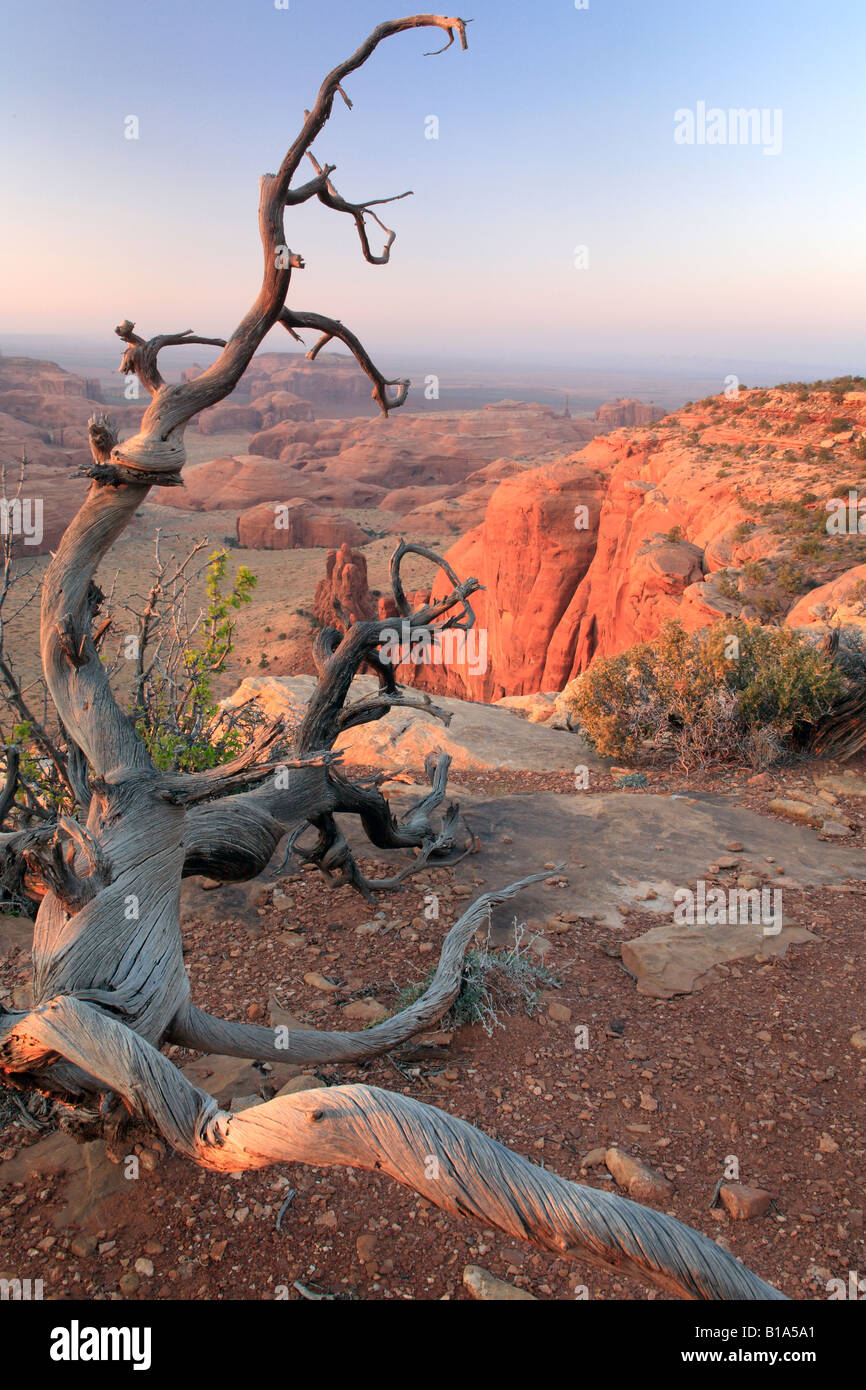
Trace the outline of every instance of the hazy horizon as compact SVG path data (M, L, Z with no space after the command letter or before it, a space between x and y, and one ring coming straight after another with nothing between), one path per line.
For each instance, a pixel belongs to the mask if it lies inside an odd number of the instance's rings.
M654 8L624 0L576 9L571 0L526 7L480 0L473 5L468 48L424 58L430 39L412 32L389 40L347 84L354 110L338 105L314 149L337 167L335 182L347 197L379 197L413 188L416 195L382 210L397 235L390 266L365 265L350 220L316 205L286 211L287 240L308 262L292 279L291 304L336 315L356 331L388 372L460 362L501 370L653 370L768 380L862 371L864 361L861 140L864 110L861 65L866 16L854 0L834 0L823 7L769 0L759 10L740 0L712 10L675 0ZM65 5L49 0L37 9L10 10L1 110L6 205L0 341L21 336L112 340L111 326L128 315L148 334L185 328L225 336L247 309L258 289L257 179L281 160L323 75L391 11L378 0L293 0L241 8L227 0ZM781 113L755 144L677 144L675 115L701 107ZM262 350L288 349L282 330L271 332ZM138 139L124 138L130 115L139 121ZM438 119L438 139L425 139L431 115Z
M507 398L536 402L560 410L567 403L574 415L592 415L602 403L624 398L633 398L678 410L685 402L722 391L727 365L725 360L621 357L582 362L565 358L528 362L518 359L460 357L448 354L418 356L409 352L392 354L395 364L413 383L404 410L470 410ZM85 335L0 334L0 357L26 357L52 361L77 375L98 380L111 393L123 387L118 372L120 349L115 334ZM805 373L802 364L741 362L737 363L742 385L764 387L790 380L847 374L845 364L815 364ZM165 349L161 355L161 367L167 380L179 380L182 371L195 363L206 365L217 358L218 350L199 346L187 349ZM303 350L286 345L284 336L271 335L260 351L303 360ZM337 413L358 415L378 413L374 403L347 396L345 409ZM425 378L431 363L436 368L438 395L435 400L425 398ZM322 367L332 355L351 361L351 356L338 345L318 355Z

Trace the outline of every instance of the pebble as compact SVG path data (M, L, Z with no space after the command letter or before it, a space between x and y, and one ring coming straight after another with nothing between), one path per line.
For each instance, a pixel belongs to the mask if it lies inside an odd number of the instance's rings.
M571 1021L572 1016L572 1012L570 1008L558 1002L554 1001L548 1005L548 1016L554 1021L567 1023Z
M342 1011L345 1017L369 1023L375 1023L387 1017L389 1012L382 1003L374 998L366 998L353 1001L345 1006Z
M463 1272L463 1284L476 1300L485 1301L537 1301L533 1295L527 1291L510 1284L477 1265L467 1265Z
M611 1147L606 1151L605 1158L606 1166L620 1186L625 1188L629 1195L639 1201L668 1200L673 1192L673 1184L663 1176L635 1157L616 1147Z
M86 1257L92 1255L96 1250L97 1244L97 1240L95 1236L87 1235L83 1233L79 1233L73 1237L70 1243L70 1250L73 1255L81 1257Z
M374 1233L364 1233L357 1237L356 1243L356 1247L359 1259L363 1264L368 1264L373 1261L375 1248L377 1241L377 1235Z
M721 1185L720 1196L725 1208L732 1218L743 1220L760 1217L768 1211L772 1200L772 1194L765 1190L738 1183L730 1183Z
M319 972L309 972L303 975L304 982L308 985L321 991L330 992L337 990L338 986Z

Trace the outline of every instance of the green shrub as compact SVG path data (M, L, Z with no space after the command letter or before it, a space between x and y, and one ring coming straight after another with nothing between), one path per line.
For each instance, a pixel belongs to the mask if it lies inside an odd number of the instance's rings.
M601 755L632 758L641 751L650 756L674 757L683 767L743 757L755 766L772 761L788 749L798 728L824 713L842 693L843 677L832 659L801 640L793 630L731 620L688 634L677 621L668 620L654 643L642 643L613 658L597 658L589 669L566 688L566 708Z
M718 577L718 591L724 597L733 600L740 599L740 592L737 580L726 569L719 571Z
M211 555L206 575L207 605L197 634L197 644L180 649L174 671L165 671L154 662L132 710L136 727L157 769L190 772L211 768L239 754L245 745L243 728L222 725L212 688L213 678L224 671L228 658L234 649L235 611L252 601L252 591L259 580L246 566L240 565L226 590L228 553L223 549Z
M783 592L793 595L804 593L814 586L814 581L800 566L788 561L784 561L779 565L776 575L776 584ZM804 553L801 549L799 553ZM801 542L801 546L805 543Z

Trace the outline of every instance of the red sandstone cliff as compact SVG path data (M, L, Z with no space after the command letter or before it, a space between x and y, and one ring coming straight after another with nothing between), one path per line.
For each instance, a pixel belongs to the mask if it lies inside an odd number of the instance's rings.
M447 558L460 576L475 575L487 588L473 599L479 626L487 631L488 667L483 674L470 675L461 664L404 668L400 675L430 689L487 701L506 695L560 689L598 654L610 655L655 635L666 618L677 617L691 630L734 613L751 618L768 616L762 605L776 602L779 622L800 591L836 578L866 559L866 536L827 537L824 530L825 504L844 480L862 471L856 457L866 449L866 392L850 392L841 403L819 391L805 402L790 391L742 392L736 402L718 398L665 419L664 425L600 438L569 458L504 480L493 493L483 522L450 548ZM439 576L432 596L442 596L451 585ZM574 529L575 514L586 528Z

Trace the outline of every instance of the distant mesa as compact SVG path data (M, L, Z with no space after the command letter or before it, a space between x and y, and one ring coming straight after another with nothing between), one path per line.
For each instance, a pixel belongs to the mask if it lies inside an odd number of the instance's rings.
M281 460L270 460L258 455L241 454L219 457L209 462L186 467L184 471L184 488L155 488L150 498L161 505L191 511L206 512L218 510L242 511L263 503L274 504L273 499L287 496L306 499L336 509L376 507L385 494L385 488L342 477L337 469L328 469L322 464L309 468L290 469Z
M242 511L237 520L237 540L242 547L257 549L338 548L343 545L360 545L370 539L370 535L354 522L331 510L324 509L307 499L295 497L285 502L265 502Z
M283 421L310 421L314 418L312 404L289 391L279 390L261 396L247 404L230 400L211 407L196 418L200 433L207 434L248 431L252 434L269 429Z
M27 470L22 499L39 502L41 521L38 538L35 531L16 534L14 522L8 522L13 535L13 554L31 556L55 549L61 536L85 497L88 481L71 476L76 469L91 462L86 425L91 415L106 409L98 382L81 378L50 361L21 357L0 356L0 457L7 468L5 490L11 500L17 487L19 461L26 456ZM141 406L128 410L111 408L116 418L132 422L140 416Z
M311 419L313 411L326 414L330 411L345 413L353 407L370 404L371 384L351 357L336 353L321 353L315 361L310 361L301 353L262 353L254 358L229 401L214 406L191 422L190 428L200 428L204 434L236 429L254 431L267 428L283 419ZM205 369L200 364L194 364L182 373L183 380L193 379ZM226 424L229 419L243 419L244 423ZM244 409L246 416L228 414Z
M602 404L595 413L595 419L597 423L607 429L613 430L625 427L633 427L649 424L664 417L665 410L655 405L628 398Z
M185 469L183 488L160 490L159 503L187 510L242 510L287 495L341 510L376 507L384 512L383 529L396 532L405 526L430 527L457 535L480 521L499 480L530 467L544 457L569 453L595 436L599 429L588 419L566 418L543 406L510 401L462 412L437 412L369 418L311 419L308 403L282 400L283 418L254 432L244 454L223 457ZM251 405L223 405L212 410L257 410L263 400L273 409L274 394L257 396ZM240 424L249 417L226 415L223 420Z

